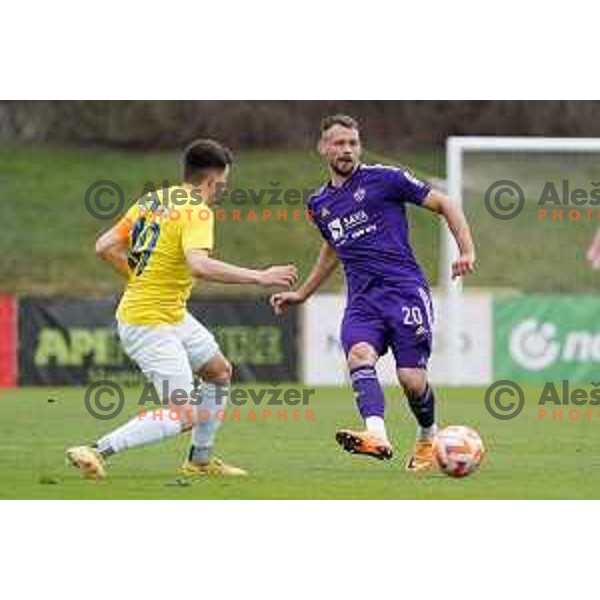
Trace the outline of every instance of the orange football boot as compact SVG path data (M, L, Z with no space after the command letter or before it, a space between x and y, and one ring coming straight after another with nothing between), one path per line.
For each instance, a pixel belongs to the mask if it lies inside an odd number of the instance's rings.
M413 454L406 463L406 470L412 472L426 471L436 467L437 465L435 457L434 438L424 440L417 440L414 449Z
M336 433L336 441L343 449L352 454L361 454L374 457L380 460L388 460L392 458L393 454L393 449L390 443L381 439L368 431L362 431L360 432L348 430L341 430Z

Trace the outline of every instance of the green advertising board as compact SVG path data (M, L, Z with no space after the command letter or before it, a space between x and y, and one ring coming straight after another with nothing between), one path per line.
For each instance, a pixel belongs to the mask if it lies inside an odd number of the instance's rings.
M519 382L538 382L565 379L583 383L600 380L600 296L578 295L529 295L510 299L497 299L494 303L494 379L510 379Z

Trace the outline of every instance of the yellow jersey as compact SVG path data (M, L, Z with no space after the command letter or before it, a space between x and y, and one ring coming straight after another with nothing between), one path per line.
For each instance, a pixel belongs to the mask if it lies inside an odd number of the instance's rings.
M182 322L193 284L193 280L186 263L185 254L192 249L212 250L214 242L214 216L212 210L191 192L193 188L184 185L149 193L136 201L117 225L118 232L129 243L128 262L129 269L127 286L117 310L117 318L124 323L136 325L176 324Z

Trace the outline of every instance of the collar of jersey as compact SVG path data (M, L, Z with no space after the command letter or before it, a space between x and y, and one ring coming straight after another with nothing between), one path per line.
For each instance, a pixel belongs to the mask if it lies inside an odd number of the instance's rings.
M333 186L331 180L329 180L327 186L329 190L334 192L343 190L348 185L353 181L361 169L363 164L359 163L354 170L350 176L344 182L341 186L337 187Z

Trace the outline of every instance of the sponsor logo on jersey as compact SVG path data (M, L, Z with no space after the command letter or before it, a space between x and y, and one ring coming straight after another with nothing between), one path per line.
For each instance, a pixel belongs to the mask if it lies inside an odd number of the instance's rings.
M342 221L344 228L351 228L364 223L369 220L368 214L363 210L361 210L344 217Z
M340 218L335 218L337 219L332 220L328 225L333 241L336 241L340 239L344 236L344 228L341 222Z

